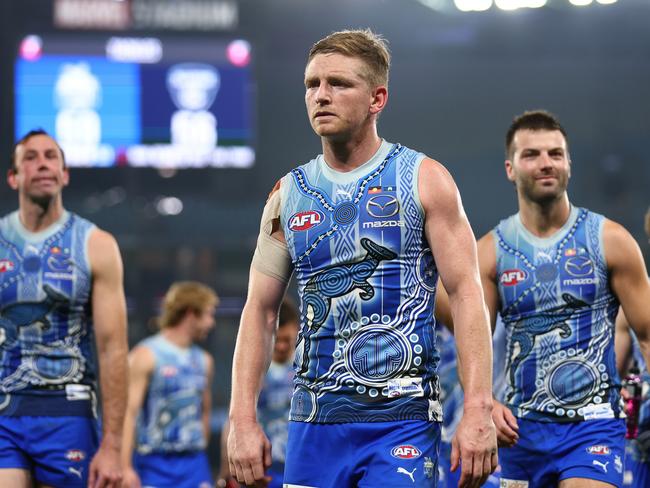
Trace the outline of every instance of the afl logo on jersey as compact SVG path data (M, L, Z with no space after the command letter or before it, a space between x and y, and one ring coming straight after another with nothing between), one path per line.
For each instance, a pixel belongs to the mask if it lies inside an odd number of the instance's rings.
M391 456L400 459L413 459L417 458L421 455L421 451L416 447L412 445L401 445L394 447L391 451Z
M500 279L500 283L504 286L513 286L519 284L523 282L528 278L528 274L525 270L517 269L510 269L504 271L501 275Z
M324 216L321 212L313 210L295 213L289 220L288 226L291 231L298 232L308 230L320 224L323 220Z
M15 266L13 262L7 259L4 259L0 260L0 273L2 273L14 270Z

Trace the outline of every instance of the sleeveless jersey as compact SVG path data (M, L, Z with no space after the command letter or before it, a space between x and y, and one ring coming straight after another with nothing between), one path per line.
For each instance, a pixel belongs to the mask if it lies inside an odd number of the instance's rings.
M614 321L619 305L610 288L602 241L604 217L581 208L573 207L567 222L555 235L547 238L535 237L523 227L518 214L502 221L494 231L496 250L498 287L500 298L500 312L507 332L506 393L505 401L513 410L516 416L530 420L563 422L616 417L620 413L619 392L620 380L615 366L614 345Z
M281 223L296 274L301 306L301 325L295 359L296 375L291 410L291 420L311 422L374 422L403 420L441 420L436 370L439 358L436 348L433 312L437 270L424 234L424 213L417 192L418 171L424 156L403 146L384 143L370 161L348 173L333 171L320 156L286 175L281 182Z
M137 423L137 451L141 454L197 451L207 447L202 419L203 407L202 403L204 390L209 387L207 383L205 354L201 348L194 345L189 348L180 348L159 334L142 341L141 345L152 351L155 357L155 364L144 401Z
M0 415L75 415L94 416L94 398L96 371L90 298L92 281L87 249L88 238L95 225L76 215L66 211L60 219L46 230L36 233L27 231L20 221L18 212L11 213L0 220Z
M257 408L258 419L272 445L272 463L284 464L288 431L289 412L293 387L293 381L294 371L291 362L281 363L272 362L266 375L263 387L260 393Z

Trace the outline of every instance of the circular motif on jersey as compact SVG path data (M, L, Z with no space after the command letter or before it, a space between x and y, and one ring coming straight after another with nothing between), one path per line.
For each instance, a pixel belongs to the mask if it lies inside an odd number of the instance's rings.
M25 272L29 272L31 273L39 271L41 267L41 260L39 256L33 255L29 255L23 260L22 266Z
M296 388L292 397L291 406L292 417L299 421L312 421L316 413L316 394L299 384Z
M418 257L416 267L418 280L422 287L429 292L435 292L437 281L437 270L433 256L430 249L426 249L422 251Z
M356 205L351 202L342 202L335 208L333 217L335 222L341 225L348 225L352 223L357 220L358 214L358 209Z
M542 282L548 282L552 281L556 278L558 274L558 270L556 265L551 263L543 263L537 267L536 272L535 270L535 275L538 280Z
M60 380L61 378L70 379L76 376L76 375L79 370L79 361L73 358L58 358L55 364L51 363L51 358L37 357L33 363L36 374L42 379L49 383L53 380Z
M582 405L584 401L591 397L598 388L599 377L595 368L585 362L573 360L560 363L548 372L546 384L546 388L555 401L562 404L566 407L576 407Z
M333 268L328 270L318 277L319 279L314 283L316 292L320 292L329 297L342 295L352 287L353 280L351 275L343 268Z
M384 325L377 324L369 326L359 331L349 343L345 351L345 364L352 377L358 382L370 386L384 386L387 380L404 371L410 363L412 353L406 338L401 332Z

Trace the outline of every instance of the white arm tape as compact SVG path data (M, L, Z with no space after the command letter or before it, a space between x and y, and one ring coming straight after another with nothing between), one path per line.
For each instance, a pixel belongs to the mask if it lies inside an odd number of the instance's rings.
M252 262L252 267L264 274L275 278L284 283L288 283L291 277L293 270L293 265L291 257L286 244L272 237L273 227L273 221L280 218L280 191L278 190L271 195L265 206L263 213L256 247Z

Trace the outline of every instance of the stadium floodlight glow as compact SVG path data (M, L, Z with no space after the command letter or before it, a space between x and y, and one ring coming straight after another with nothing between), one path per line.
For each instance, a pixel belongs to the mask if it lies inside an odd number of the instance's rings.
M597 0L597 2L604 5L608 5L613 4L617 2L617 0Z
M540 8L546 5L547 0L494 0L497 7L503 10L514 10L522 8Z
M587 6L591 4L593 0L569 0L572 5L577 6Z
M492 0L454 0L454 4L459 10L463 12L478 11L485 11L489 9L492 5Z

